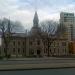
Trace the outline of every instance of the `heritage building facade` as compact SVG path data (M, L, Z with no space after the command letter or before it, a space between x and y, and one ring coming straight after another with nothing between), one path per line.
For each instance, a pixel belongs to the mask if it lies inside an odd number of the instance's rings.
M49 36L48 35L46 32L42 32L40 27L39 26L39 21L38 16L36 11L34 16L33 23L33 28L32 26L31 30L28 35L24 34L20 34L18 33L12 34L12 38L8 46L7 53L9 55L11 55L11 57L40 57L55 56L68 55L69 54L68 43L67 39L61 38L52 38ZM0 51L0 55L3 56L5 55L5 47L3 41L2 42L2 43Z

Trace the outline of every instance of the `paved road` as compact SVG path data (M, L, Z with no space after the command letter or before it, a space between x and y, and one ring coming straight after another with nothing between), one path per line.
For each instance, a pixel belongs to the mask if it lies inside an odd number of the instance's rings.
M39 68L37 69L42 68L56 68L69 67L74 67L75 69L75 58L71 59L73 58L69 59L71 58L65 58L67 59L63 58L28 58L30 59L27 58L25 59L15 59L11 60L13 59L10 60L6 60L0 61L0 70L4 70L2 71L7 70L13 70L18 69L16 70L21 69L36 69Z

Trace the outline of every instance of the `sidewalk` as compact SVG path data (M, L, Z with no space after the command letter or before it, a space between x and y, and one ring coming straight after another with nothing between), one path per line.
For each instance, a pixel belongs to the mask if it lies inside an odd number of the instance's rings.
M26 60L50 60L51 59L60 60L64 59L65 60L75 60L75 58L62 58L50 57L47 57L43 58L13 58L7 59L13 61Z

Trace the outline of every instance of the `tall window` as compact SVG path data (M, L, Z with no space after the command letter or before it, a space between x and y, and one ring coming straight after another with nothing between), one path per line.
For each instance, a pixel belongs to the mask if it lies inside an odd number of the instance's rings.
M59 54L59 47L58 49L58 56Z
M64 51L66 55L66 52L67 54L66 47Z
M23 48L23 54L25 51L24 50L26 49Z
M46 52L47 54L48 50L46 47Z
M13 45L15 46L15 41L13 41Z
M38 39L37 44L40 45L40 40L39 41Z
M4 47L4 53L6 53L6 49Z
M15 48L13 48L13 52L15 55Z
M25 45L24 41L23 44L24 45Z
M30 41L30 45L32 45L32 41Z
M20 45L20 42L18 40L18 45Z
M54 44L53 42L55 48L56 44L54 41Z
M57 46L59 46L59 42L57 42Z
M20 55L20 48L18 48L18 52Z
M56 52L56 48L54 48L54 54Z

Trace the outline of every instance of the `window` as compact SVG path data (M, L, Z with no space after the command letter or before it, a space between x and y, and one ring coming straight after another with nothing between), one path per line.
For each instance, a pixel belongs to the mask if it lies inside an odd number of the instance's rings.
M60 50L58 47L58 55Z
M13 48L13 53L15 53L15 48Z
M13 43L14 47L15 45L15 40Z
M40 40L39 41L38 39L37 44L40 45Z
M20 45L20 42L18 40L18 45Z
M40 55L41 51L39 50L37 50L37 54Z
M24 45L25 45L24 41L23 44Z
M6 53L6 49L4 47L4 53Z
M54 54L56 52L56 48L54 48Z
M64 18L64 22L67 22L67 18Z
M31 50L31 54L34 54L34 50Z
M23 47L23 54L25 52Z
M56 42L53 43L55 48L56 45Z
M62 42L62 46L66 46L66 42Z
M30 41L30 45L32 45L32 41Z
M18 53L20 53L20 48L18 48Z
M66 47L64 50L65 54L67 53Z
M59 46L59 42L57 42L57 46Z
M46 47L44 50L44 53L46 53Z
M48 49L46 49L46 54L48 51Z

